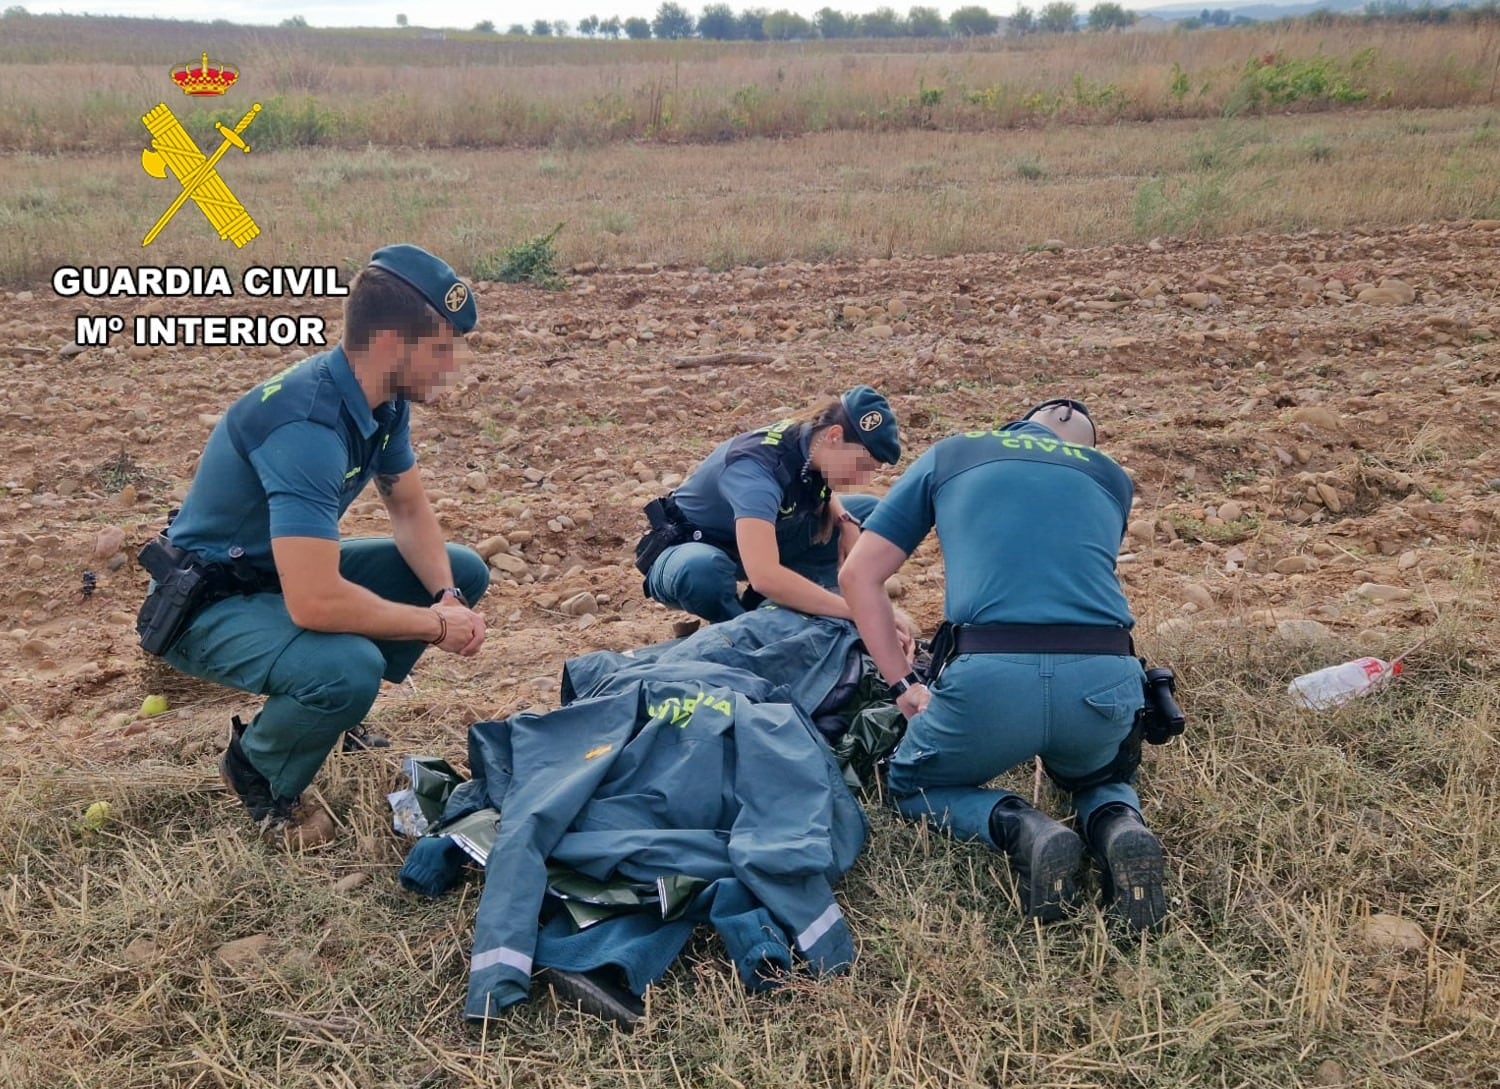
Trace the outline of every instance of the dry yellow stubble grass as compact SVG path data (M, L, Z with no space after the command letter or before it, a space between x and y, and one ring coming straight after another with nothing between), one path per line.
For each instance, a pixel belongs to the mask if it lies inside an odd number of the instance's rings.
M0 1083L153 1089L165 1086L812 1086L825 1087L1358 1085L1378 1089L1489 1089L1500 1039L1500 807L1496 801L1498 691L1470 615L1442 619L1398 686L1333 714L1299 714L1284 696L1284 678L1311 664L1310 656L1249 633L1172 648L1195 721L1185 739L1147 754L1148 815L1170 848L1173 924L1159 939L1112 941L1096 909L1044 931L1020 925L1001 859L907 825L874 807L872 843L840 893L860 944L853 974L757 997L743 991L711 942L702 938L649 996L647 1021L633 1038L558 1010L542 996L480 1034L458 1023L477 885L427 903L395 888L402 847L385 829L383 794L396 779L393 756L333 759L319 787L347 823L331 850L287 860L249 842L238 813L202 770L164 757L123 768L93 765L4 769L0 822ZM451 725L389 705L412 741L425 727L433 748L454 750ZM1370 919L1395 915L1421 927L1410 947L1370 939ZM99 833L81 828L78 814L98 797L113 802L118 820ZM258 950L228 963L224 943L259 935ZM341 892L334 883L357 872L369 879ZM1030 791L1024 770L1006 785Z
M564 261L728 266L784 260L1015 250L1053 238L1080 247L1162 235L1216 236L1259 229L1281 231L1500 216L1500 190L1493 184L1500 143L1495 110L1477 109L1347 112L1210 122L1186 120L964 134L919 131L879 134L837 133L709 146L610 145L577 150L392 151L295 150L252 154L227 166L225 175L264 230L244 252L215 246L211 262L234 265L355 261L379 238L411 238L449 256L461 269L564 222L556 247ZM0 160L0 281L35 285L60 264L206 263L202 231L174 222L146 253L139 240L171 195L163 186L155 203L142 203L152 191L133 154L68 157L13 155Z
M1112 121L1304 110L1351 104L1400 109L1494 103L1499 82L1500 22L1491 15L1442 25L1360 21L1269 23L1243 29L1168 33L1041 35L1020 39L804 43L417 41L353 30L289 31L143 21L40 17L4 20L6 42L0 45L0 150L57 151L133 150L140 143L140 113L174 90L166 77L171 67L213 47L242 71L232 101L269 104L254 137L269 148L295 145L448 147L596 145L625 139L707 141L843 130L867 132L922 128L982 132L1071 120ZM1268 61L1285 75L1281 96L1257 93L1248 66ZM183 103L204 113L227 103Z
M1097 914L1040 932L1019 925L1001 860L874 812L872 845L840 893L861 945L851 976L751 997L705 941L651 995L644 1030L630 1039L538 1000L481 1035L458 1024L477 887L425 904L394 886L403 846L386 832L384 793L396 784L391 758L334 759L319 783L347 824L332 850L289 860L258 849L204 762L166 755L130 766L0 764L0 1085L136 1087L823 1086L1362 1086L1368 1089L1492 1089L1500 1043L1500 690L1488 658L1486 617L1453 614L1390 692L1325 717L1290 710L1283 679L1322 662L1249 636L1172 647L1194 723L1186 739L1147 755L1148 817L1168 844L1176 921L1165 936L1136 945L1111 942ZM619 147L454 153L298 151L254 155L235 166L235 185L267 229L254 254L259 263L351 259L378 238L419 237L462 264L565 220L564 259L732 264L739 260L1015 248L1056 236L1075 245L1154 233L1345 225L1495 214L1490 110L1474 109L1016 131L989 135L844 133L715 147ZM134 154L0 162L0 276L33 281L61 262L138 260L145 226ZM1366 919L1382 912L1422 923L1424 943L1405 951L1366 940ZM387 707L407 738L444 753L460 751L456 727ZM180 230L151 249L149 263L203 261L202 232ZM113 802L119 820L98 833L80 828L82 810L97 798ZM219 954L225 941L266 934L261 954L231 966ZM351 892L333 886L356 872L371 876ZM438 681L425 698L440 707L450 695ZM1477 584L1471 599L1492 602L1496 587ZM1405 648L1359 645L1348 653L1392 653Z

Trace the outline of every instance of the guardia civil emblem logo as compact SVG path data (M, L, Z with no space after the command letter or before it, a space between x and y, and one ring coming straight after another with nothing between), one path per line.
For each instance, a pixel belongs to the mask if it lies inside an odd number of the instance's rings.
M214 124L223 141L213 153L206 157L167 105L162 102L141 118L152 137L152 145L141 152L142 167L152 178L165 179L170 169L181 188L174 200L147 233L141 246L149 246L188 200L192 200L222 238L241 248L261 233L258 226L217 171L219 161L232 146L247 154L252 150L241 137L263 107L256 102L232 130L221 122ZM211 97L225 94L238 79L238 70L230 65L211 62L205 51L200 61L181 64L170 73L175 84L189 97Z
M464 284L455 282L448 290L444 298L446 309L451 313L456 313L462 309L468 297L468 291Z
M879 428L883 421L883 414L877 410L873 410L862 415L859 421L859 426L862 431L867 432L871 432Z

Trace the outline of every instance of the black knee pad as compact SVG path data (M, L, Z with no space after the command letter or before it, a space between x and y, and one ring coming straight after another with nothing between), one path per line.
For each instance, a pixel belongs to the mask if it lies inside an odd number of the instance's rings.
M1133 782L1141 761L1142 731L1140 717L1138 714L1133 726L1122 741L1116 754L1110 762L1095 771L1077 776L1068 776L1060 774L1044 762L1044 768L1048 776L1057 787L1072 794L1108 784Z

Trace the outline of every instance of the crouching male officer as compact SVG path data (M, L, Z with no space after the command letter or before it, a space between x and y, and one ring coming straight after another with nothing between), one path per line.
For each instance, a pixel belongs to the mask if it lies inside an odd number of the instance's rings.
M1134 930L1156 929L1165 919L1162 847L1143 823L1133 781L1141 750L1136 715L1143 705L1143 673L1128 634L1134 622L1115 574L1115 561L1134 491L1125 471L1095 447L1095 427L1081 402L1060 400L1042 403L1002 430L955 435L938 442L913 464L875 509L841 571L840 583L863 639L910 725L891 761L888 784L898 810L909 819L928 818L956 838L983 841L1009 856L1026 916L1052 922L1077 901L1083 842L1077 834L1012 793L979 785L1038 754L1057 785L1071 792L1079 829L1100 862L1108 912ZM952 656L930 688L905 666L884 585L935 525L946 570L945 617L954 624Z
M199 571L194 589L206 588L161 656L185 673L268 697L247 728L236 718L220 772L271 845L313 847L332 838L332 819L322 808L302 804L301 795L341 737L347 749L387 743L358 727L384 680L400 682L428 646L467 657L477 653L485 640L485 622L471 607L488 587L487 567L475 552L445 543L418 474L409 438L409 402L427 400L448 382L467 350L460 337L476 324L473 294L444 261L414 245L379 248L353 283L345 303L342 341L257 385L232 405L215 426L201 455L194 481L167 533L168 568ZM392 537L341 540L337 523L372 477L390 516ZM149 597L140 618L144 644L154 604Z

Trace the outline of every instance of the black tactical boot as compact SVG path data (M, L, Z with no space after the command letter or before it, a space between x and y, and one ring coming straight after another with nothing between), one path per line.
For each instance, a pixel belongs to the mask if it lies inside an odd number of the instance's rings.
M551 986L559 1003L576 1007L584 1012L615 1024L626 1032L632 1032L644 1014L644 1005L641 999L628 990L624 983L623 973L606 967L585 972L574 972L551 967L542 970L540 974Z
M1139 813L1127 804L1117 802L1105 805L1091 815L1087 831L1089 844L1100 866L1107 914L1135 932L1159 930L1164 924L1167 912L1164 888L1164 862L1160 841L1145 825Z
M261 839L269 845L288 850L305 849L321 846L334 838L334 826L330 814L320 806L305 805L300 797L287 799L276 796L271 784L254 766L243 751L241 739L246 727L238 716L233 716L230 740L220 764L220 775L225 784L239 799L256 825Z
M369 730L362 722L345 732L342 743L342 752L351 753L366 751L377 748L386 748L390 746L390 740L386 736Z
M989 818L991 836L1008 857L1016 876L1022 908L1026 916L1044 922L1058 921L1078 900L1078 877L1084 845L1075 832L1050 818L1018 797L1008 797L996 805Z

